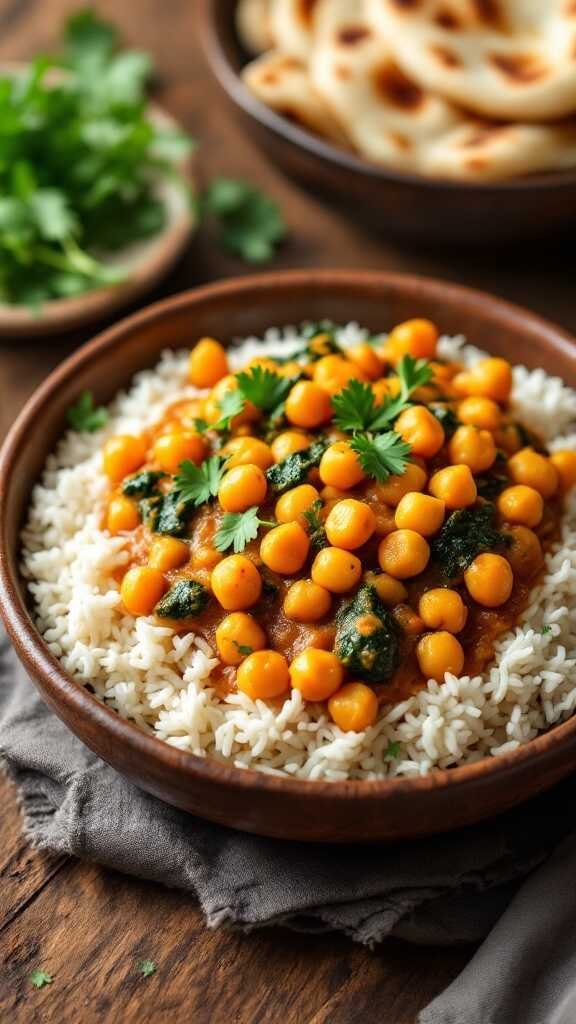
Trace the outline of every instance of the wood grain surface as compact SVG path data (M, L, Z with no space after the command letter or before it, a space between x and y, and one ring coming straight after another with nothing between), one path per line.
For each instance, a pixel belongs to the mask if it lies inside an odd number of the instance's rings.
M305 937L277 929L247 935L206 931L200 911L188 897L71 860L38 855L24 841L12 786L0 776L0 1022L54 1024L161 1021L176 1018L201 1024L265 1024L381 1024L413 1024L418 1011L462 969L472 951L420 949L389 942L373 954L337 936ZM383 268L414 271L482 287L529 306L572 330L576 329L572 254L568 247L527 245L516 251L494 249L473 255L392 245L313 199L274 172L246 139L206 67L198 40L195 0L126 0L97 2L98 11L115 19L131 44L154 51L158 67L155 95L201 142L198 165L204 178L220 173L249 177L267 188L282 203L292 234L273 267L324 266ZM94 331L80 335L0 346L0 437L5 433L23 402L48 371ZM71 0L0 0L0 59L24 59L54 43L63 16L77 5ZM177 269L150 299L203 282L245 272L246 268L217 249L210 231L202 231ZM54 974L54 983L37 992L30 984L30 972L39 966ZM144 980L135 967L141 957L155 960L158 973Z

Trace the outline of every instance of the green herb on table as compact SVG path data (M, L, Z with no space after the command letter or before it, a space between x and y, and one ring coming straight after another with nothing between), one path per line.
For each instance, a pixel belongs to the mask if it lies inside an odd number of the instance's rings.
M411 447L400 435L393 431L384 433L373 436L369 434L355 434L350 441L351 448L357 453L360 464L366 474L382 484L392 475L402 475L406 468Z
M256 187L245 181L222 177L214 180L205 191L201 201L201 209L213 217L218 223L220 240L224 247L247 262L258 264L271 260L279 243L285 238L287 231L279 206Z
M123 273L107 268L102 258L158 234L167 224L167 209L157 190L159 183L175 175L175 161L190 152L191 142L179 132L157 127L147 115L145 88L152 64L144 53L117 50L118 37L114 28L86 9L68 19L61 58L37 57L23 75L6 75L0 78L0 301L39 309L45 301L73 296L102 285L119 282ZM47 76L54 68L63 77L54 79Z
M47 972L41 969L35 969L30 976L30 983L37 989L41 989L53 983L53 976Z
M260 519L258 515L258 507L254 506L241 513L228 513L224 515L222 522L214 537L214 545L218 551L223 552L232 547L235 553L241 553L249 543L257 537L259 528L263 526L275 527L277 523Z
M174 480L174 491L182 502L195 505L197 507L208 502L218 494L221 481L225 471L225 460L218 456L212 456L203 462L201 466L197 466L189 460L185 460L180 464L179 471Z
M328 546L326 531L321 516L322 506L322 502L318 499L307 509L303 512L303 516L307 524L309 537L311 545L316 551Z
M100 429L107 423L109 415L107 410L103 407L96 407L94 401L93 395L91 391L85 389L81 394L74 405L67 410L67 418L68 422L73 429L77 431L95 432ZM1 247L1 231L0 233L0 249Z
M157 965L154 961L147 959L143 959L138 962L137 967L138 970L141 975L146 978L151 976L156 973L157 969Z

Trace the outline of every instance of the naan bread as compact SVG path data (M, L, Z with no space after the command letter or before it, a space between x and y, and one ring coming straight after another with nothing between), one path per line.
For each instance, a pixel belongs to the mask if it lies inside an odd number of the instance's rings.
M283 116L340 145L347 146L348 141L338 122L333 116L330 110L312 86L306 65L293 56L273 50L252 61L243 71L242 76L247 86L258 99Z
M486 124L440 97L422 88L401 71L385 41L363 14L369 9L366 0L319 0L315 40L310 62L311 82L359 153L370 160L395 168L431 176L486 181L574 165L576 161L576 129L566 127Z
M275 47L306 62L311 50L315 16L318 0L271 0L271 30Z
M576 114L576 2L572 0L369 0L368 17L384 36L403 70L423 87L489 118L536 122L544 122Z
M236 26L239 38L246 51L252 54L263 53L274 45L270 22L270 10L271 0L239 0L236 12Z

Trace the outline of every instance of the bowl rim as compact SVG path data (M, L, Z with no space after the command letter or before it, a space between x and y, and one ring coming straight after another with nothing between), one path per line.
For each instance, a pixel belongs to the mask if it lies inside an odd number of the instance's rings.
M288 120L257 99L248 89L228 58L219 28L217 10L218 0L201 0L200 9L201 24L200 29L209 63L215 76L231 100L248 115L274 134L314 156L337 166L342 170L355 173L371 179L392 182L435 191L451 189L468 193L479 191L487 195L499 193L541 191L554 187L572 189L576 184L576 168L542 173L490 182L478 182L439 177L435 178L385 167L367 160L332 143ZM241 49L235 29L231 30Z
M384 271L305 269L263 274L227 280L192 289L152 304L109 327L58 365L29 398L9 432L0 451L0 614L19 657L34 679L41 680L57 708L59 703L88 718L114 742L119 742L141 758L149 758L167 770L218 782L238 791L263 790L309 800L324 795L343 805L361 798L404 796L450 786L462 787L494 775L511 777L522 771L525 762L534 760L542 771L561 754L576 748L576 714L515 750L448 769L434 769L425 775L367 780L313 780L273 775L251 768L240 768L210 756L201 757L174 747L123 718L65 672L57 658L50 653L29 612L17 563L12 571L6 512L12 480L18 469L19 450L45 408L63 385L73 379L79 367L85 369L104 359L129 335L171 318L173 313L207 301L224 301L248 294L272 293L286 287L317 291L323 288L371 290L411 288L430 298L440 298L481 311L488 303L496 315L548 340L553 348L576 360L576 340L566 330L523 308L478 290L428 277ZM116 392L129 382L120 380Z

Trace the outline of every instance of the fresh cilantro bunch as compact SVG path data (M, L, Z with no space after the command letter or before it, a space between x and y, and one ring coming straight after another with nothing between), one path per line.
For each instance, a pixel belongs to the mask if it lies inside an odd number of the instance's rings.
M37 57L23 76L0 77L0 301L37 307L46 300L71 296L120 279L102 264L102 257L158 233L166 223L166 206L157 193L157 182L174 172L174 162L187 154L191 142L182 134L157 128L147 116L145 87L151 68L149 56L136 51L117 51L118 38L115 29L87 9L73 15L66 24L61 58Z
M431 380L433 371L425 360L417 360L407 355L400 360L397 369L400 388L397 397L388 397L383 403L377 404L373 387L354 379L338 394L333 397L332 404L335 411L334 423L340 430L353 434L349 444L357 454L361 465L366 474L381 483L386 481L390 475L401 475L406 467L411 448L392 428L394 422L403 410L409 407L412 394Z
M286 236L286 227L279 207L274 201L248 182L221 177L214 180L205 191L201 203L201 211L212 216L218 223L221 243L227 249L247 262L257 264L268 262L273 257L276 247Z

